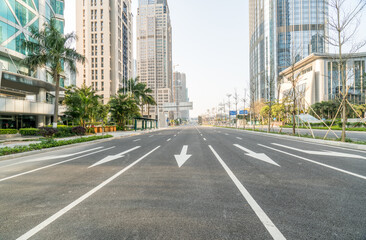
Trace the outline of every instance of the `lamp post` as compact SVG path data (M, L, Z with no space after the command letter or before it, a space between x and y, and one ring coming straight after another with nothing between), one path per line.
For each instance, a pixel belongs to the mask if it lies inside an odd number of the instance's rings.
M228 100L228 105L229 111L228 109L229 115L229 126L231 125L231 121L230 110L231 106L230 103L231 105L230 99L232 95L233 94L227 94Z

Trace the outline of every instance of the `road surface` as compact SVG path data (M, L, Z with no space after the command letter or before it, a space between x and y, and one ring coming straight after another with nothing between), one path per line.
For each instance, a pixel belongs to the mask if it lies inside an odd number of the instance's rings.
M333 147L287 139L276 136L266 136L253 132L216 128L187 127L169 129L132 137L67 148L0 162L0 239L261 239L366 239L366 152Z

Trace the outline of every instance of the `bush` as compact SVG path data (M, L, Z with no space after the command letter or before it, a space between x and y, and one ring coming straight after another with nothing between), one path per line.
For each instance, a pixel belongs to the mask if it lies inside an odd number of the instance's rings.
M84 127L78 126L80 127L76 127L72 128L72 133L74 133L76 135L81 136L86 134L86 129Z
M36 144L31 144L28 146L19 146L11 148L9 147L1 148L0 151L0 156L8 155L18 153L30 151L43 149L45 148L49 148L66 145L91 141L114 137L110 135L105 135L103 136L94 136L82 138L80 138L68 140L55 141L54 139L48 139Z
M39 128L39 134L44 137L47 138L52 138L57 132L58 134L58 130L53 128L47 127L41 127L43 128Z
M19 130L19 133L23 136L37 136L41 135L39 133L39 129L33 128L23 128Z
M86 128L86 132L90 134L95 134L95 129L91 127L90 128Z
M64 126L58 126L57 130L59 131L55 134L55 137L67 137L74 136L77 134L73 133L72 129L73 129L72 127Z
M14 129L0 129L0 135L9 134L17 134L18 132L18 130Z

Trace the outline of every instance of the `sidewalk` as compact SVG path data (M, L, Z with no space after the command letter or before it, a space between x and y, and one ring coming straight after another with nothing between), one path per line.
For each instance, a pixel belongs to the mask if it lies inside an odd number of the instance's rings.
M4 141L0 143L0 148L9 147L24 146L28 146L32 144L40 143L41 141L37 140L41 137L38 136L36 137L18 137L10 139L4 140ZM124 131L111 132L107 132L103 135L112 135L114 139L115 138L130 137L128 136L138 135L155 131L162 129L150 129L152 130L136 131L128 131L124 132ZM64 140L69 140L73 139L80 138L80 136L72 136L74 137L58 138L54 139L57 141ZM93 135L81 136L83 137L95 136L100 136L104 133L98 133ZM30 140L34 139L34 141Z

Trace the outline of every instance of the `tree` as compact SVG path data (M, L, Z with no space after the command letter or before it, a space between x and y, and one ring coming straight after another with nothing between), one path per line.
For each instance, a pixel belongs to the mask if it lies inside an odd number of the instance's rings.
M55 85L55 99L54 112L53 127L57 129L58 113L59 93L60 77L63 71L63 63L67 63L72 71L76 72L75 61L83 62L85 61L85 57L78 53L71 46L76 39L75 33L72 33L64 35L58 30L56 20L52 18L50 21L44 24L44 28L40 31L38 31L34 28L31 29L31 39L24 42L24 46L28 53L26 58L23 60L23 64L27 65L34 71L39 67L46 67L50 72L53 77Z
M118 93L116 96L113 96L109 103L110 107L110 110L112 117L116 122L122 129L125 129L126 121L131 118L140 117L139 108L135 98L132 97L127 95Z
M101 97L95 94L97 93L90 87L85 86L87 85L82 85L80 88L76 87L69 87L65 93L64 105L65 104L67 108L65 114L72 117L77 123L85 127L87 122L93 122L98 116L98 112L102 105L100 101Z
M352 3L348 0L328 0L327 2L329 9L329 33L325 40L338 51L338 72L342 85L341 91L342 95L342 103L341 101L342 109L342 132L341 141L345 143L346 139L347 113L347 98L348 92L346 66L347 57L343 55L344 48L348 47L350 50L348 57L360 50L366 43L366 41L355 42L356 33L359 31L359 24L361 15L366 6L366 0L356 0Z

